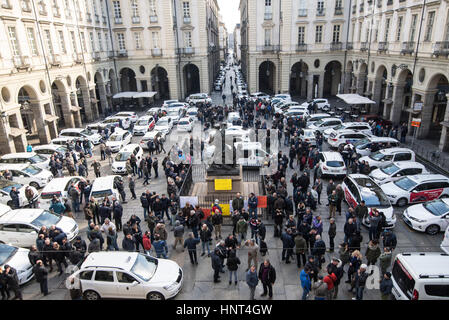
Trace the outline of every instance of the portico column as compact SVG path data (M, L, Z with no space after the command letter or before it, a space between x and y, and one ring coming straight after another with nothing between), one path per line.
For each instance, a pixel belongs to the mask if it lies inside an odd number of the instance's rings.
M366 77L366 73L359 73L358 78L357 76L357 81L356 88L357 86L356 92L357 94L362 95L363 95L364 83Z
M444 123L442 126L442 131L440 139L439 148L442 151L447 151L449 148L449 138L448 136L449 132L447 124L449 121L449 94L446 94L447 102L444 118Z
M395 83L394 86L392 99L393 101L390 114L390 121L392 121L393 125L399 124L401 116L401 110L402 112L404 89L405 83ZM387 91L388 93L388 88Z
M92 106L90 98L90 95L88 86L84 85L81 85L80 90L81 88L82 93L84 108L86 117L88 122L92 122L94 119L94 115Z
M430 130L431 118L432 116L434 100L436 91L427 91L423 96L423 108L421 112L421 125L418 131L418 138L422 139L427 138L428 135ZM412 107L413 109L413 104Z
M9 115L6 115L5 119L4 117L0 118L0 146L3 154L4 153L19 152L22 150L16 150L14 140L11 138L9 138L9 132L10 130L8 120ZM22 134L22 141L22 145L26 145L26 138L23 138L26 135Z
M81 128L82 124L80 111L78 109L75 113L75 111L72 111L74 122L76 128ZM79 108L78 99L77 100L76 95L75 93L74 106L78 108Z
M137 90L138 92L142 92L142 87L141 80L143 80L139 78L137 79L136 80ZM139 107L142 107L143 103L143 99L139 97L138 102Z
M312 100L313 98L314 90L314 86L313 81L314 77L313 74L309 74L307 78L308 79L307 88L307 100Z
M108 103L106 90L105 83L97 83L99 93L100 97L99 98L102 108L103 114L107 114L106 113L109 108L109 104Z
M64 122L67 128L74 128L75 124L73 115L71 111L71 103L70 94L65 92L66 91L58 91L59 96L61 100L62 111L64 119Z
M49 144L51 140L49 129L45 122L45 113L44 104L41 102L37 100L30 100L31 108L36 126L38 135L39 136L40 144Z
M318 91L318 97L321 98L323 97L324 85L324 74L326 73L322 72L319 74Z
M343 92L345 93L349 93L349 90L351 83L350 84L352 76L350 71L344 73L344 85Z

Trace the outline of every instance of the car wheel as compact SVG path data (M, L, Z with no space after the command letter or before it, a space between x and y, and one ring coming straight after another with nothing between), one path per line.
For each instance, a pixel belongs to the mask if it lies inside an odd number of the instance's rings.
M426 228L425 232L430 235L435 235L439 233L440 229L441 228L437 225L431 225Z
M101 299L98 293L94 291L90 290L87 290L83 295L85 300L90 300L92 301L99 300Z
M403 207L407 205L407 203L408 203L406 198L402 198L397 201L397 205L400 207Z
M150 300L165 300L164 296L161 293L157 292L151 292L147 294L147 299Z
M40 186L38 186L40 185L35 182L31 182L29 185L32 187L37 188L35 189L39 189Z

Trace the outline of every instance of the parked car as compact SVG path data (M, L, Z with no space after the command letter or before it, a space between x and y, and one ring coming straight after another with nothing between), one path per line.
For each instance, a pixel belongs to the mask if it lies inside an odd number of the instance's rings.
M245 142L241 141L235 143L236 153L236 160L237 164L244 166L258 167L262 166L266 162L272 160L273 156L272 156L262 149L262 144L259 142Z
M168 117L172 119L173 125L177 125L179 121L184 115L184 110L180 108L174 108L169 110L168 111L166 117Z
M364 133L367 135L372 135L371 127L368 123L358 122L345 122L340 125L336 127L324 130L323 135L326 140L332 133L336 133L343 130L352 130Z
M372 170L384 167L394 162L409 161L415 161L415 153L411 149L405 148L400 148L396 147L396 148L383 149L376 152L372 153L368 156L361 157L358 161L363 161L367 162Z
M441 231L445 231L449 224L449 199L437 199L420 204L412 205L405 210L402 215L403 221L412 229L432 235L439 233Z
M138 116L136 112L132 111L122 111L115 114L114 117L124 117L128 119L132 122L134 123L138 120Z
M37 189L45 186L49 182L53 179L53 175L49 170L43 169L33 165L29 164L0 164L0 171L3 175L7 169L12 175L12 181L17 182L24 185L29 185Z
M336 127L342 124L342 123L341 119L332 117L330 118L324 118L320 120L319 120L312 124L307 126L308 129L311 129L322 133L327 129Z
M164 108L168 108L169 106L170 105L174 103L179 103L179 101L177 100L165 100L162 105L163 110Z
M13 268L17 271L17 275L19 280L19 285L22 285L30 281L34 276L32 269L33 268L28 257L29 250L24 248L19 248L19 247L6 244L0 244L0 267L4 270L6 264Z
M103 139L101 135L97 133L93 133L92 131L85 129L74 128L70 128L68 129L64 129L60 131L59 137L73 137L79 139L87 139L95 145L96 145L100 144L100 140Z
M49 158L55 153L65 156L66 152L68 152L68 148L64 145L51 144L47 144L45 145L38 145L33 147L33 150L36 154Z
M186 102L192 105L194 105L198 103L212 103L212 99L210 98L208 94L204 93L197 93L195 94L191 94L187 99L186 97Z
M7 205L12 208L14 207L12 199L10 194L12 187L16 187L16 189L19 193L19 207L23 207L29 205L29 202L25 195L25 190L28 185L24 185L20 183L7 180L0 179L0 204ZM33 201L37 200L39 196L36 188L30 186L31 190L33 191L35 195Z
M153 116L143 116L138 119L135 124L133 128L133 135L143 135L147 132L153 130L153 129L155 125L155 121Z
M319 168L320 176L345 176L347 173L347 169L344 161L340 153L334 152L324 151L326 152L320 152L318 157L319 161Z
M331 116L330 114L324 113L313 113L315 114L311 114L307 121L307 126L309 126L322 119L326 118L330 118Z
M155 131L159 131L164 133L165 134L169 134L171 131L173 127L173 122L171 118L166 116L165 117L161 117L157 122L154 128Z
M148 150L148 142L149 140L153 140L153 142L156 137L161 137L164 142L165 140L166 135L164 132L160 131L152 130L154 131L147 132L142 138L139 143L142 149L147 150Z
M388 198L380 186L378 185L368 176L360 174L351 174L344 178L342 185L346 201L350 207L355 208L364 200L366 206L370 209L375 208L384 213L386 220L387 228L395 228L396 216L394 215L393 208ZM369 227L369 214L361 219L362 224Z
M315 131L313 130L307 129L303 129L299 137L302 140L307 142L311 146L316 146L316 140Z
M265 99L267 100L270 99L270 95L267 94L262 92L257 92L252 94L251 93L250 98L251 100L256 101L258 99L262 100Z
M198 119L198 108L194 107L192 107L188 109L187 108L186 115L187 116L191 118L195 121L199 120Z
M114 133L110 135L107 142L106 141L106 146L110 147L111 151L113 152L117 152L125 146L131 143L132 136L128 131L121 129L117 128L114 132Z
M449 179L443 175L439 174L421 174L419 175L409 176L403 177L396 181L384 184L381 187L393 205L396 205L402 207L408 204L430 201L439 198L444 198L449 197Z
M0 157L0 164L31 164L43 169L49 169L49 159L34 152L22 152L18 153L12 153L6 154Z
M98 300L102 298L116 298L121 299L125 298L136 299L163 300L175 297L182 288L183 280L183 271L176 262L168 259L159 259L143 254L136 252L114 252L95 252L88 255L82 264L79 270L74 273L69 279L75 278L80 281L83 292L84 299L89 300Z
M400 145L399 141L393 138L385 137L370 136L366 138L353 143L356 153L360 156L369 156L374 145L377 144L378 150L391 148L395 147L399 147Z
M63 202L63 198L69 198L68 191L72 183L73 183L75 187L80 192L78 185L81 180L86 181L83 177L79 176L71 176L67 177L53 178L44 188L41 193L39 197L40 208L48 210L51 205L51 201L54 195Z
M338 148L341 146L345 146L345 145L354 143L358 141L366 138L368 136L364 133L353 130L338 130L340 131L333 132L330 134L327 140L328 143L331 148Z
M177 126L178 131L183 131L192 132L193 128L193 122L192 118L188 117L183 117L185 118L182 118L178 121Z
M92 184L91 191L89 198L93 197L96 201L102 202L105 197L108 197L111 201L114 196L117 199L121 199L121 195L116 187L118 182L123 180L122 176L116 175L107 175L109 176L99 177L94 180Z
M128 145L124 147L119 151L115 157L111 167L113 173L118 174L125 174L127 173L126 166L126 161L131 158L131 154L135 155L136 159L141 158L143 158L143 151L139 144L128 144Z
M376 169L372 171L369 175L375 182L379 184L383 184L399 180L400 179L405 176L409 176L423 174L429 174L425 166L420 163L412 161L400 161L391 163L381 168Z

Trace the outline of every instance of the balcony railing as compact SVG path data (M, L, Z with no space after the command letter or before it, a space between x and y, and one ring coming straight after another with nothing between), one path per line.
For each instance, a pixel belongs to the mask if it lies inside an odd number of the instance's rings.
M306 52L307 50L307 44L303 43L300 43L296 45L296 52Z
M98 23L100 22L100 19L98 14L95 14L95 22Z
M123 23L122 18L123 17L115 17L114 20L115 24L122 24Z
M78 64L82 63L83 61L83 57L82 53L80 53L74 52L72 55L73 61Z
M436 42L434 46L433 53L436 56L444 55L448 56L449 54L449 41L444 41L442 42Z
M339 7L336 7L335 10L334 15L343 15L343 8Z
M359 12L361 13L364 12L364 3L361 3L359 8Z
M132 23L136 23L134 24L140 23L140 17L138 16L133 16L132 19Z
M162 49L158 48L154 48L150 50L152 51L151 52L152 56L156 57L157 56L162 56Z
M100 53L99 51L95 51L93 54L93 57L95 61L99 61L101 57L100 58Z
M265 12L264 15L264 20L272 20L272 12Z
M307 15L307 9L298 9L298 17L306 17Z
M14 56L13 59L13 61L15 68L19 69L17 70L28 69L30 66L30 58L27 56Z
M261 46L257 46L257 51L262 52L278 52L280 50L280 46L278 45L265 45Z
M403 42L402 45L401 54L412 54L414 51L415 46L415 42Z
M117 52L117 56L120 57L128 57L128 53L126 49L121 49L123 50L118 50Z
M153 23L158 22L158 16L154 15L153 15L149 17L150 19L150 23Z
M92 18L91 13L86 13L86 18L87 22L92 22Z
M388 42L379 42L378 45L378 52L386 52L388 49Z
M353 50L353 42L347 42L346 45L346 49L349 50Z
M191 22L191 17L189 16L184 16L183 20L184 24L190 24Z
M53 66L60 66L61 64L61 56L58 54L53 54L48 56L50 65Z
M325 14L325 9L323 8L319 8L318 10L317 8L316 16L324 16Z
M352 10L352 14L355 14L356 12L356 10L357 6L355 5L353 5Z
M368 42L361 42L360 49L360 51L367 51L368 49Z
M107 20L106 16L102 16L102 20L103 24L107 24Z
M341 51L343 47L341 42L334 42L330 44L330 50L333 51Z
M108 51L108 58L113 58L114 56L114 52L112 51Z

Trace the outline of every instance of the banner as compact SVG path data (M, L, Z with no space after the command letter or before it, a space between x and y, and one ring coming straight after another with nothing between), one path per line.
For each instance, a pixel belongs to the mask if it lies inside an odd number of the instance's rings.
M179 197L180 201L180 208L184 208L187 202L189 202L194 208L197 204L198 206L198 197L194 196L183 196Z
M267 196L260 196L256 197L258 198L258 203L257 208L267 208Z
M232 179L216 179L214 180L215 184L215 190L218 191L228 191L232 190Z
M230 216L231 214L231 209L230 211L231 205L229 204L220 204L220 206L222 210L222 215L225 216ZM211 204L211 208L215 205L213 204ZM209 210L211 211L211 209L208 209Z

